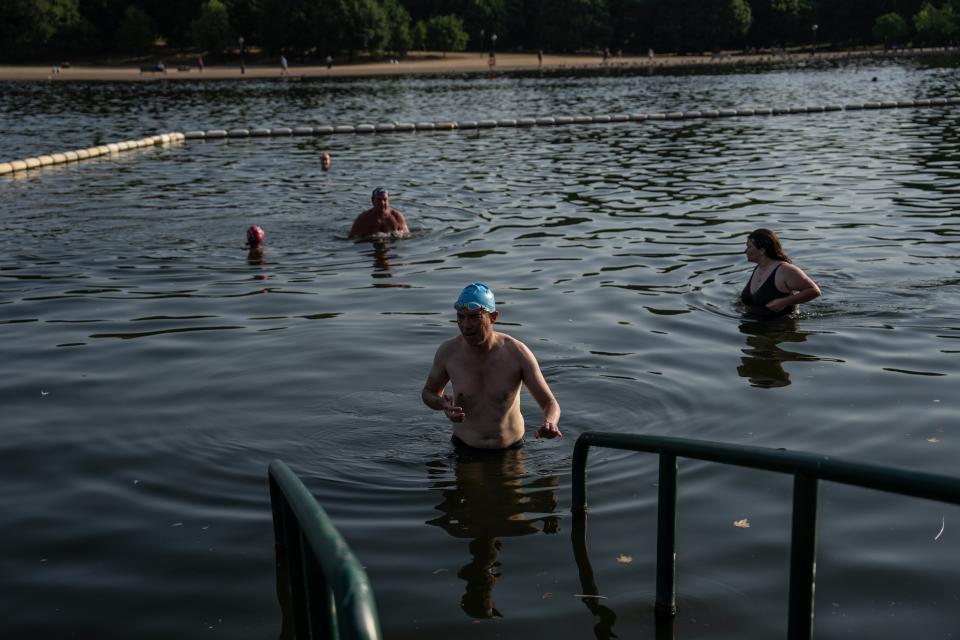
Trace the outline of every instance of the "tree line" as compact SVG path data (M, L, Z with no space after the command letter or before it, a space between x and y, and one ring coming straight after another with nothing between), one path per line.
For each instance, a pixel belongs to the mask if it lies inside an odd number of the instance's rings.
M67 55L101 56L106 55L147 56L165 52L202 52L209 56L234 55L239 48L300 58L352 55L360 53L402 55L410 51L513 50L560 52L599 51L696 53L729 49L763 49L796 46L935 45L950 44L960 31L960 0L0 0L0 61L20 61Z

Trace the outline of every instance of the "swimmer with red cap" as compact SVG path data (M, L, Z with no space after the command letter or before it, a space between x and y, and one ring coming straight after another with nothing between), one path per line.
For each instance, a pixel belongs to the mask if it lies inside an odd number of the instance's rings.
M390 206L390 197L388 191L382 187L377 187L373 192L371 198L373 206L359 215L354 222L349 235L350 238L364 238L383 235L406 236L410 234L408 226L402 213Z
M263 264L264 241L265 237L264 231L259 225L252 225L247 229L246 236L248 249L248 262Z
M493 292L485 283L473 282L463 289L454 305L460 334L442 343L437 351L422 392L422 401L433 410L443 411L453 426L452 441L458 450L482 449L486 450L522 447L526 427L520 408L520 387L525 385L543 412L543 420L536 433L537 437L552 438L561 436L558 426L560 407L543 376L536 358L526 345L511 336L494 330L494 323L499 317ZM444 393L448 383L452 383L452 396Z
M264 230L259 226L253 225L248 228L246 233L247 243L249 247L254 247L263 244L265 236Z

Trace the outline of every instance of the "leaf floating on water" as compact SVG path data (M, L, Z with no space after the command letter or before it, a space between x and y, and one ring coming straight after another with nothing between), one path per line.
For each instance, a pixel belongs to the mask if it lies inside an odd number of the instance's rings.
M744 529L750 527L750 523L748 519L744 518L733 522L735 527Z
M927 442L935 444L940 442L939 438L935 437L931 437L927 438Z
M935 541L938 541L944 532L945 528L945 519L946 518L942 517L942 521L941 528L934 538Z
M436 575L447 571L447 569L445 568L440 568L433 571L433 575Z
M171 528L175 527L179 527L183 526L183 522L177 522L170 525Z
M633 559L632 556L627 555L620 553L617 558L617 562L626 564L627 563L631 563Z
M542 599L550 599L552 598L554 594L551 592L547 592L542 595Z
M603 599L607 599L607 597L606 596L590 594L574 594L574 597L584 598Z

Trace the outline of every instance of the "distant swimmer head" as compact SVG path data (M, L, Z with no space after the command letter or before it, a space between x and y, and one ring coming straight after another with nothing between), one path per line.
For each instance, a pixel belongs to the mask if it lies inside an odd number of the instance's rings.
M332 163L332 158L329 152L323 152L320 157L321 168L325 171L329 170Z
M463 289L454 305L455 310L459 311L461 310L476 311L481 309L493 314L496 310L496 305L494 293L486 284L479 282L475 282L468 285Z
M259 245L263 243L265 236L263 229L260 226L254 225L249 227L246 233L247 242L251 247Z

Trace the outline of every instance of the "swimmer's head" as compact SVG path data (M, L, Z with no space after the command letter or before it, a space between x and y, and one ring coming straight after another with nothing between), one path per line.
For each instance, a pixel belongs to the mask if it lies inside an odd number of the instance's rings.
M761 228L752 232L748 235L748 239L757 248L763 251L767 258L789 262L791 261L783 249L777 234L773 230Z
M259 245L263 243L265 235L263 230L260 226L254 225L249 227L246 233L247 242L251 247Z
M466 310L471 311L484 310L491 314L496 311L496 306L494 293L486 284L479 282L475 282L466 286L460 294L454 305L455 311Z
M321 168L325 171L329 170L332 163L332 158L329 152L323 152L320 158Z
M371 197L372 201L376 202L377 198L381 196L385 196L389 199L389 193L387 189L383 187L376 187L372 192Z

